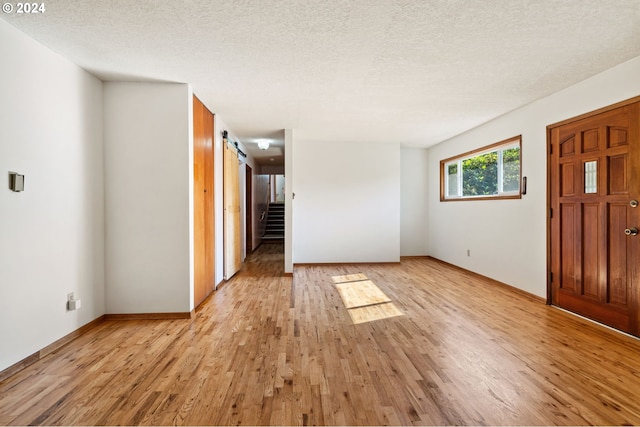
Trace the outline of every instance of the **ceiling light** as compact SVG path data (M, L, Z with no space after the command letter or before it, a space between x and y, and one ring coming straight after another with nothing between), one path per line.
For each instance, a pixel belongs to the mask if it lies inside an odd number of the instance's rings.
M263 150L267 150L269 147L269 141L267 140L258 140L257 143L259 149Z

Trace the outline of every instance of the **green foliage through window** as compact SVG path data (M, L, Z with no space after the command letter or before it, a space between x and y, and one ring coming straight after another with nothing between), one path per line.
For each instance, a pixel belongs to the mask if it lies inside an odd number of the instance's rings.
M462 161L462 193L463 197L472 196L485 196L496 195L498 192L498 152L491 152L485 154L479 155Z
M477 153L459 156L442 162L444 174L444 190L443 199L453 199L483 197L500 197L519 196L520 191L521 159L520 136L491 146L485 151Z

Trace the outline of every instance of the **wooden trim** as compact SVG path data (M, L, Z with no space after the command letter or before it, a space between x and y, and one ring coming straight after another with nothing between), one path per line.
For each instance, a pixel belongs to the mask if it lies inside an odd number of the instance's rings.
M297 263L293 265L294 269L298 267L319 267L334 266L357 265L398 265L402 262L398 261L396 262L346 262L324 263Z
M99 317L63 337L51 344L43 348L39 353L41 358L59 349L68 343L89 331L106 320L106 316L103 315Z
M441 163L446 163L451 161L457 159L474 155L479 153L492 151L491 149L504 145L508 144L515 141L519 141L521 146L522 135L516 135L518 136L511 137L501 141L476 149L457 155L441 160Z
M36 352L24 359L5 369L0 372L0 382L11 377L19 372L24 369L40 360L39 352Z
M464 272L468 274L484 280L492 284L506 289L534 301L546 304L545 298L536 295L515 287L506 283L502 282L472 271L464 268L430 256L428 258L447 266Z
M501 196L479 196L477 197L471 196L455 198L446 199L446 198L439 200L445 202L455 202L466 201L489 200L501 200L518 199L522 199L521 194L517 195Z
M587 118L616 109L622 107L638 102L640 102L640 96L637 96L608 106L592 111L588 112L578 116L572 117L546 126L549 131L552 128L564 125Z
M427 259L431 258L430 256L426 255L416 255L412 256L401 256L400 258L401 262L405 260L418 259Z
M105 316L106 320L112 320L116 321L123 320L166 320L187 319L191 319L195 318L195 310L189 312L156 313L133 313L111 314L106 314Z
M552 224L552 173L553 169L552 160L553 159L552 152L552 127L547 126L546 132L547 136L547 193L546 197L547 201L546 212L546 236L547 240L546 245L547 252L546 257L547 262L546 277L546 288L547 292L546 301L546 305L552 305L552 283L551 279L552 265L552 238L551 234ZM556 211L556 215L560 214Z
M290 273L285 272L284 274L283 272L283 277L293 277L293 273L292 272Z
M75 330L36 352L30 355L0 372L0 382L16 374L31 365L41 360L50 354L58 350L69 343L105 321L106 321L106 314L99 317Z

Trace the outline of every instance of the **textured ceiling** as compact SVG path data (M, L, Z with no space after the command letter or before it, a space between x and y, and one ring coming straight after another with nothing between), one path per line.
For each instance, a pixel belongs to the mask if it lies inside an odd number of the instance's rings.
M282 138L282 128L294 128L298 139L318 141L399 142L406 146L429 146L640 55L640 0L181 0L47 0L45 14L35 15L3 14L3 19L104 80L153 80L191 83L196 94L249 146L255 138Z

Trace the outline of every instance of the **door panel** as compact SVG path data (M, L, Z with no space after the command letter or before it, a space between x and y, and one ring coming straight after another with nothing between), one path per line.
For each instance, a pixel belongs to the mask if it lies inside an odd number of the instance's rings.
M214 115L204 106L204 125L205 143L204 176L206 188L204 193L205 201L205 221L204 225L205 241L205 287L207 296L212 293L215 287L215 220L214 197L214 153L213 140L215 132L214 125Z
M245 166L245 186L246 184L245 193L245 213L246 229L245 233L246 239L245 247L247 256L253 251L253 189L252 191L253 183L253 176L252 169L247 163Z
M598 299L599 267L599 258L598 260L600 230L599 223L600 213L598 204L585 204L583 207L582 222L583 226L582 241L582 262L583 296Z
M225 142L224 151L224 259L224 276L226 280L230 279L240 268L241 264L241 250L240 207L239 172L238 158L236 150L231 148Z
M213 145L214 125L213 115L194 95L193 100L193 127L194 143L193 147L194 161L194 306L198 306L213 290L215 281L214 264L214 231L213 154Z
M626 235L625 230L640 225L639 208L630 207L630 200L640 198L640 186L638 176L640 169L640 110L638 101L549 128L550 148L550 251L551 303L638 336L638 275L636 266L639 253L638 236Z
M611 240L609 258L609 273L608 277L609 285L608 302L616 305L620 307L625 307L629 304L627 284L629 280L626 267L628 263L627 252L625 245L628 238L624 233L625 228L628 221L627 216L627 204L612 204L609 208L609 232Z
M576 277L578 273L575 267L575 263L576 259L575 252L576 247L574 243L576 241L576 237L574 233L575 229L575 208L572 204L566 203L561 206L562 230L561 238L562 258L562 274L559 285L560 289L576 292Z
M194 143L193 147L194 155L194 306L198 305L206 298L206 282L205 235L204 231L205 227L205 199L204 195L205 185L205 148L204 125L203 121L204 117L204 106L195 96L193 99Z

